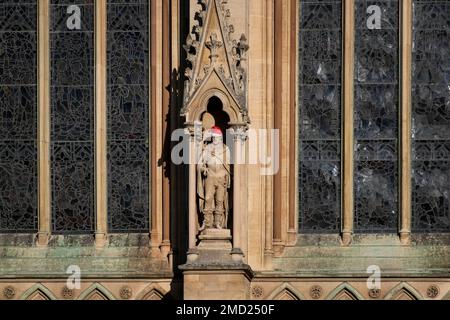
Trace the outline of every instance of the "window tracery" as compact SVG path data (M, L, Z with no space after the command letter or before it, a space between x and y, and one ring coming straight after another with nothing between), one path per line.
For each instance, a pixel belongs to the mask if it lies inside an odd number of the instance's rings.
M340 225L341 172L341 76L342 34L341 27L342 5L341 1L300 1L300 22L299 57L300 61L299 80L299 127L300 132L299 194L300 209L299 220L300 231L304 233L329 233L338 232Z
M149 0L123 1L112 0L107 2L108 14L108 30L107 34L108 48L108 86L107 90L108 98L108 223L110 232L148 232L149 228L149 97Z
M37 1L17 1L5 0L0 3L0 232L7 233L26 233L36 231L38 227L37 206L37 87Z

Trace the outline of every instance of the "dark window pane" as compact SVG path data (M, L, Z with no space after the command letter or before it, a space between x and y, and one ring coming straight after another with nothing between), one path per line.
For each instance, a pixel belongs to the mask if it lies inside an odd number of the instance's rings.
M338 233L340 226L341 170L340 150L341 146L341 73L342 38L341 27L342 22L341 15L342 1L300 1L299 74L299 90L300 108L299 117L300 130L299 198L299 230L303 233Z
M37 231L38 225L37 206L37 47L37 1L0 1L0 233L29 233Z
M412 229L416 232L450 232L450 86L450 1L414 1L413 58L413 72L412 95L413 99L412 122L413 153L412 176L412 206L413 210L412 223Z
M116 1L108 1L108 108L108 223L110 232L149 232L149 227L149 6L148 1Z
M390 0L381 1L355 0L356 31L355 36L355 96L354 105L355 145L354 198L355 221L354 228L355 232L396 232L398 223L398 110L399 100L398 96L399 40L398 18L399 12L398 1ZM369 6L378 6L380 15L379 19L380 25L372 25L370 19L376 12Z
M95 76L94 65L94 6L93 1L60 1L53 0L50 7L51 19L50 41L51 51L51 130L52 220L53 232L59 234L93 233L95 229L94 202L94 80ZM80 29L68 29L67 20L71 15L67 13L67 8L72 5L77 5L80 10Z

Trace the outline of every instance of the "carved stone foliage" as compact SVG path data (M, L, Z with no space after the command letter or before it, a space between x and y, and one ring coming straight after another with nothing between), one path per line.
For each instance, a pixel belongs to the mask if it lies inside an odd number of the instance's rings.
M63 298L69 300L74 298L75 290L68 288L70 287L64 286L61 291L61 294Z
M120 297L125 300L129 300L132 296L133 295L133 291L132 291L131 287L127 286L123 286L120 290Z
M11 286L8 286L3 289L3 296L7 299L13 299L15 297L16 293L16 292L15 288Z
M257 285L253 287L252 288L251 292L253 297L257 299L262 298L264 294L264 289L260 286Z
M244 117L248 122L246 99L247 77L247 52L249 48L246 36L242 34L239 39L234 38L235 29L231 22L231 13L227 6L227 0L199 0L202 9L195 16L196 24L193 28L192 33L189 34L183 47L186 52L187 62L185 70L184 95L183 107L180 114L184 116L189 110L190 103L195 95L210 77L212 73L215 73L226 88L229 93L237 102Z
M436 285L430 285L427 289L427 297L434 299L435 298L440 294L440 290L438 286Z
M311 298L316 299L320 299L322 297L323 293L323 289L322 287L318 285L315 285L310 288L310 294Z

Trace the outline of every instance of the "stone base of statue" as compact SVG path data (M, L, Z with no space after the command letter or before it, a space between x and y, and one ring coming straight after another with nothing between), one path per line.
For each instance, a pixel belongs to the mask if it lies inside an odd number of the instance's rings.
M250 279L254 276L251 268L241 260L243 256L241 249L232 249L231 238L231 232L227 229L207 229L202 231L199 237L199 245L195 248L189 250L188 255L187 263L179 267L183 272L184 278L184 299L189 300L200 300L204 299L213 300L238 300L250 298ZM230 296L224 297L225 293Z
M231 234L231 230L227 229L207 229L202 231L199 237L200 241L199 246L198 245L199 250L203 249L208 250L232 250L231 238L232 240Z

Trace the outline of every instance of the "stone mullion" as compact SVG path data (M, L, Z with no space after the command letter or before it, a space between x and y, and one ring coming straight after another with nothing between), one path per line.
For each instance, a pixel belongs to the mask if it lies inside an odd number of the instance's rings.
M400 172L401 180L400 193L401 197L400 202L400 228L399 232L401 241L404 245L409 243L411 231L411 120L411 100L411 88L412 48L412 0L405 0L401 2L401 11L400 15L401 27L401 80L401 131L400 135L401 147L401 155Z
M344 245L350 245L354 226L354 190L353 186L354 176L354 88L355 42L355 0L346 0L341 3L343 3L343 26L344 31L343 35L344 39L343 54L343 144L343 179L342 210L343 220L342 227L342 240Z
M95 238L97 246L102 246L106 243L107 235L107 118L106 89L107 77L106 73L107 59L107 0L99 0L95 2L95 63L96 67L95 72L95 102L95 168L96 220Z
M162 121L159 119L163 119L162 108L163 101L162 90L163 85L162 80L162 54L163 56L162 44L163 40L162 35L162 23L163 5L161 1L153 0L149 2L151 15L150 22L150 61L151 63L149 76L150 78L150 103L151 109L149 113L151 142L150 145L150 186L151 186L149 195L150 197L150 238L151 246L158 251L162 243L163 213L163 199L160 192L163 182L163 173L162 166L158 165L158 161L161 156L163 148L162 143L162 139L158 139L162 136Z
M51 190L50 167L50 67L49 33L50 29L49 0L39 0L38 3L38 104L38 164L39 208L38 245L43 246L47 245L51 230Z

